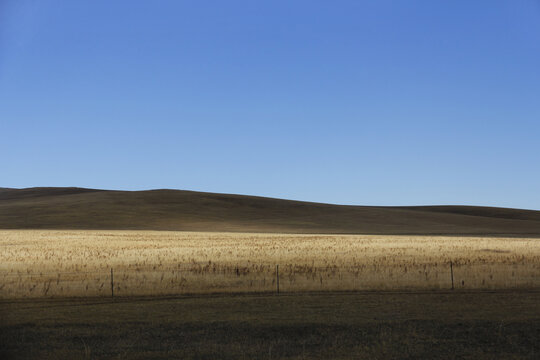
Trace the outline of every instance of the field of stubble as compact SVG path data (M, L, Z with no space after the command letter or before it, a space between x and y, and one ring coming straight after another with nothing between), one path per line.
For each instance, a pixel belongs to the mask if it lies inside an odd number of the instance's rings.
M450 261L453 265L454 283L455 289L537 289L540 285L540 243L537 239L519 238L442 237L424 236L319 235L305 235L140 231L67 231L37 230L0 230L0 298L78 297L111 296L111 268L114 272L113 288L115 296L188 294L195 293L251 292L273 292L277 290L276 265L279 265L280 292L380 290L423 290L450 289L452 285Z

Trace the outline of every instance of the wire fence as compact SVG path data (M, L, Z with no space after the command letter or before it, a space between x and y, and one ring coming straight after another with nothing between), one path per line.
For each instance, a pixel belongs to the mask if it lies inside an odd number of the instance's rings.
M401 265L397 266L377 265L349 266L313 266L289 264L217 264L209 262L205 263L178 264L173 267L163 268L156 266L142 266L110 268L102 268L89 271L78 270L58 272L53 269L38 272L22 271L0 271L0 298L57 297L102 297L152 295L174 295L187 294L259 292L264 293L326 291L410 290L511 289L540 289L540 264L533 263L507 264L483 264L449 263Z

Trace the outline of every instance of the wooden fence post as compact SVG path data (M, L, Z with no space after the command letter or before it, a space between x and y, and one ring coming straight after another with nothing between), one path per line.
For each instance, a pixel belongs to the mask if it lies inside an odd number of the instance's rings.
M114 300L114 287L113 274L113 270L111 267L111 296Z
M451 290L454 290L454 283L453 268L453 264L451 260L450 262L451 278L451 283L452 285Z
M276 265L276 271L277 287L277 293L278 295L280 291L279 288L279 265Z

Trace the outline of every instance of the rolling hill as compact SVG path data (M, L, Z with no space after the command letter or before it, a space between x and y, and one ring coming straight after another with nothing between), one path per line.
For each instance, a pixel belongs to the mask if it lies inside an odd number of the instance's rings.
M75 188L34 188L20 189L0 188L0 228L7 229L130 229L153 230L220 231L299 233L374 234L411 234L493 236L525 236L540 237L540 211L470 206L426 206L406 207L350 206L305 202L259 197L174 190L116 191Z

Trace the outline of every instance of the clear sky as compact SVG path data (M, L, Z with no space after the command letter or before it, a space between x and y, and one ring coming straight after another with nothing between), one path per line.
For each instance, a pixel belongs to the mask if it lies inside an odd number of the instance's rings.
M118 1L0 0L0 187L71 186L127 190L169 188L256 195L345 204L381 205L468 204L540 209L540 0L425 1Z

